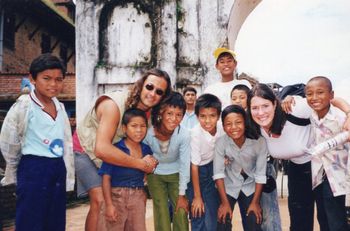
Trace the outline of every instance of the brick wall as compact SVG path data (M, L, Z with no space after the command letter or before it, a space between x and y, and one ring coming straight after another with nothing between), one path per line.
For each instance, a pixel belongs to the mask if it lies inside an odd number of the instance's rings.
M20 85L23 75L21 76L0 76L0 93L3 94L18 94L20 91Z
M18 94L20 93L20 89L21 83L23 77L28 77L28 73L7 73L9 74L0 73L0 94ZM75 98L75 73L68 73L66 76L64 83L64 88L62 92L62 95L64 95L69 98Z
M38 56L42 53L41 46L41 38L43 34L50 35L51 41L51 47L58 43L52 51L52 55L53 54L59 57L60 51L60 43L66 43L59 38L51 34L48 28L40 27L37 32L33 33L38 27L38 23L32 18L27 18L19 27L16 32L15 37L15 46L14 51L4 46L3 53L3 65L1 72L10 73L25 73L29 68L30 64L34 58ZM68 61L67 66L67 72L75 72L75 57L74 52L75 52L73 47L68 47L67 50L68 55L73 54L72 58ZM20 14L16 14L16 23L18 23L22 17Z
M68 96L74 97L75 99L76 90L75 73L70 73L66 75L64 83L64 88L62 92L62 94L66 94Z

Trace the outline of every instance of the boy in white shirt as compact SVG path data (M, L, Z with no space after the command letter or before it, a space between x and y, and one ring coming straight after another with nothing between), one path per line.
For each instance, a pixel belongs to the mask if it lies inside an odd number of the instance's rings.
M232 50L222 47L215 49L213 54L216 60L215 68L219 71L221 76L221 80L208 86L203 92L206 93L212 94L216 96L220 99L223 110L226 106L231 105L231 96L230 94L233 87L239 84L245 85L249 88L251 88L251 84L247 80L241 79L235 79L234 77L237 64L236 55Z
M217 127L217 123L219 119L221 111L221 103L217 96L210 94L203 94L197 99L195 107L195 114L197 115L199 122L192 130L191 135L191 181L189 185L187 193L191 207L190 211L191 225L192 230L216 230L217 220L217 211L219 204L219 196L213 178L213 165L215 142L223 133L222 129Z

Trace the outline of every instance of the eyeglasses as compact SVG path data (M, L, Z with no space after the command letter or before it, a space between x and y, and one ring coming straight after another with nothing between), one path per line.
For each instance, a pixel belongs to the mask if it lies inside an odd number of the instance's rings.
M149 83L145 85L145 87L148 91L152 91L155 89L155 90L155 93L160 96L163 96L164 95L164 91L161 89L156 89L155 88L155 86L153 84Z

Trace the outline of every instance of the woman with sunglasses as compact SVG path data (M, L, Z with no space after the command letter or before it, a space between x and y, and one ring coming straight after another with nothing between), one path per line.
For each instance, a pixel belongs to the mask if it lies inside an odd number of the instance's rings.
M151 118L153 127L149 128L144 142L150 146L153 152L153 155L159 162L153 174L149 174L147 177L149 191L153 199L153 214L155 231L173 230L176 231L185 231L189 229L187 216L188 210L188 202L185 196L185 192L190 178L190 136L189 131L180 125L186 110L186 104L181 93L173 92L164 102L153 108ZM173 222L172 230L168 206L168 200L174 209Z
M136 159L112 145L123 137L123 133L121 127L121 121L122 115L127 108L137 108L147 112L170 94L171 90L170 78L166 72L158 69L153 69L146 72L141 79L136 82L129 91L121 91L108 93L103 95L98 98L93 107L77 127L77 131L73 134L73 149L75 153L75 164L77 179L77 188L78 198L88 194L90 201L90 209L87 216L85 224L85 230L92 231L101 230L105 229L103 213L101 211L104 200L101 186L102 182L101 176L98 175L98 169L100 168L102 161L115 165L138 169L148 173L152 172L157 165L157 161L152 156L148 155L141 159Z

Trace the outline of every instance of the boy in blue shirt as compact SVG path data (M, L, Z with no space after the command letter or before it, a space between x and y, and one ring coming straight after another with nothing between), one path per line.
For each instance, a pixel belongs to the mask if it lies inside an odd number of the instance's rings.
M191 129L197 124L198 124L198 120L194 112L194 109L197 97L197 92L195 88L191 87L186 87L183 91L183 96L186 103L186 111L183 118L181 122L181 125L190 130Z
M209 94L203 94L197 99L195 107L195 113L199 122L191 131L191 181L189 184L187 193L191 207L191 226L192 230L216 230L217 220L217 210L219 206L219 196L213 178L213 164L215 143L219 136L223 135L222 129L217 128L217 123L220 117L221 109L221 102L215 95Z
M102 188L105 201L105 213L107 222L106 226L108 230L114 230L145 231L146 229L145 217L147 196L144 190L144 181L145 173L142 171L137 169L114 165L103 162L98 174L102 175ZM142 142L147 132L147 118L145 112L139 109L133 108L126 110L122 118L122 127L125 137L113 145L128 154L140 159L147 155L152 154L150 147Z
M27 230L44 230L61 231L65 230L66 202L65 191L73 190L74 182L74 166L70 125L68 117L63 105L55 97L62 91L65 74L65 68L61 60L50 54L43 54L33 60L30 66L30 79L34 88L29 95L22 95L10 109L3 124L0 139L0 147L6 162L5 176L0 183L5 184L17 183L16 223L16 231Z

